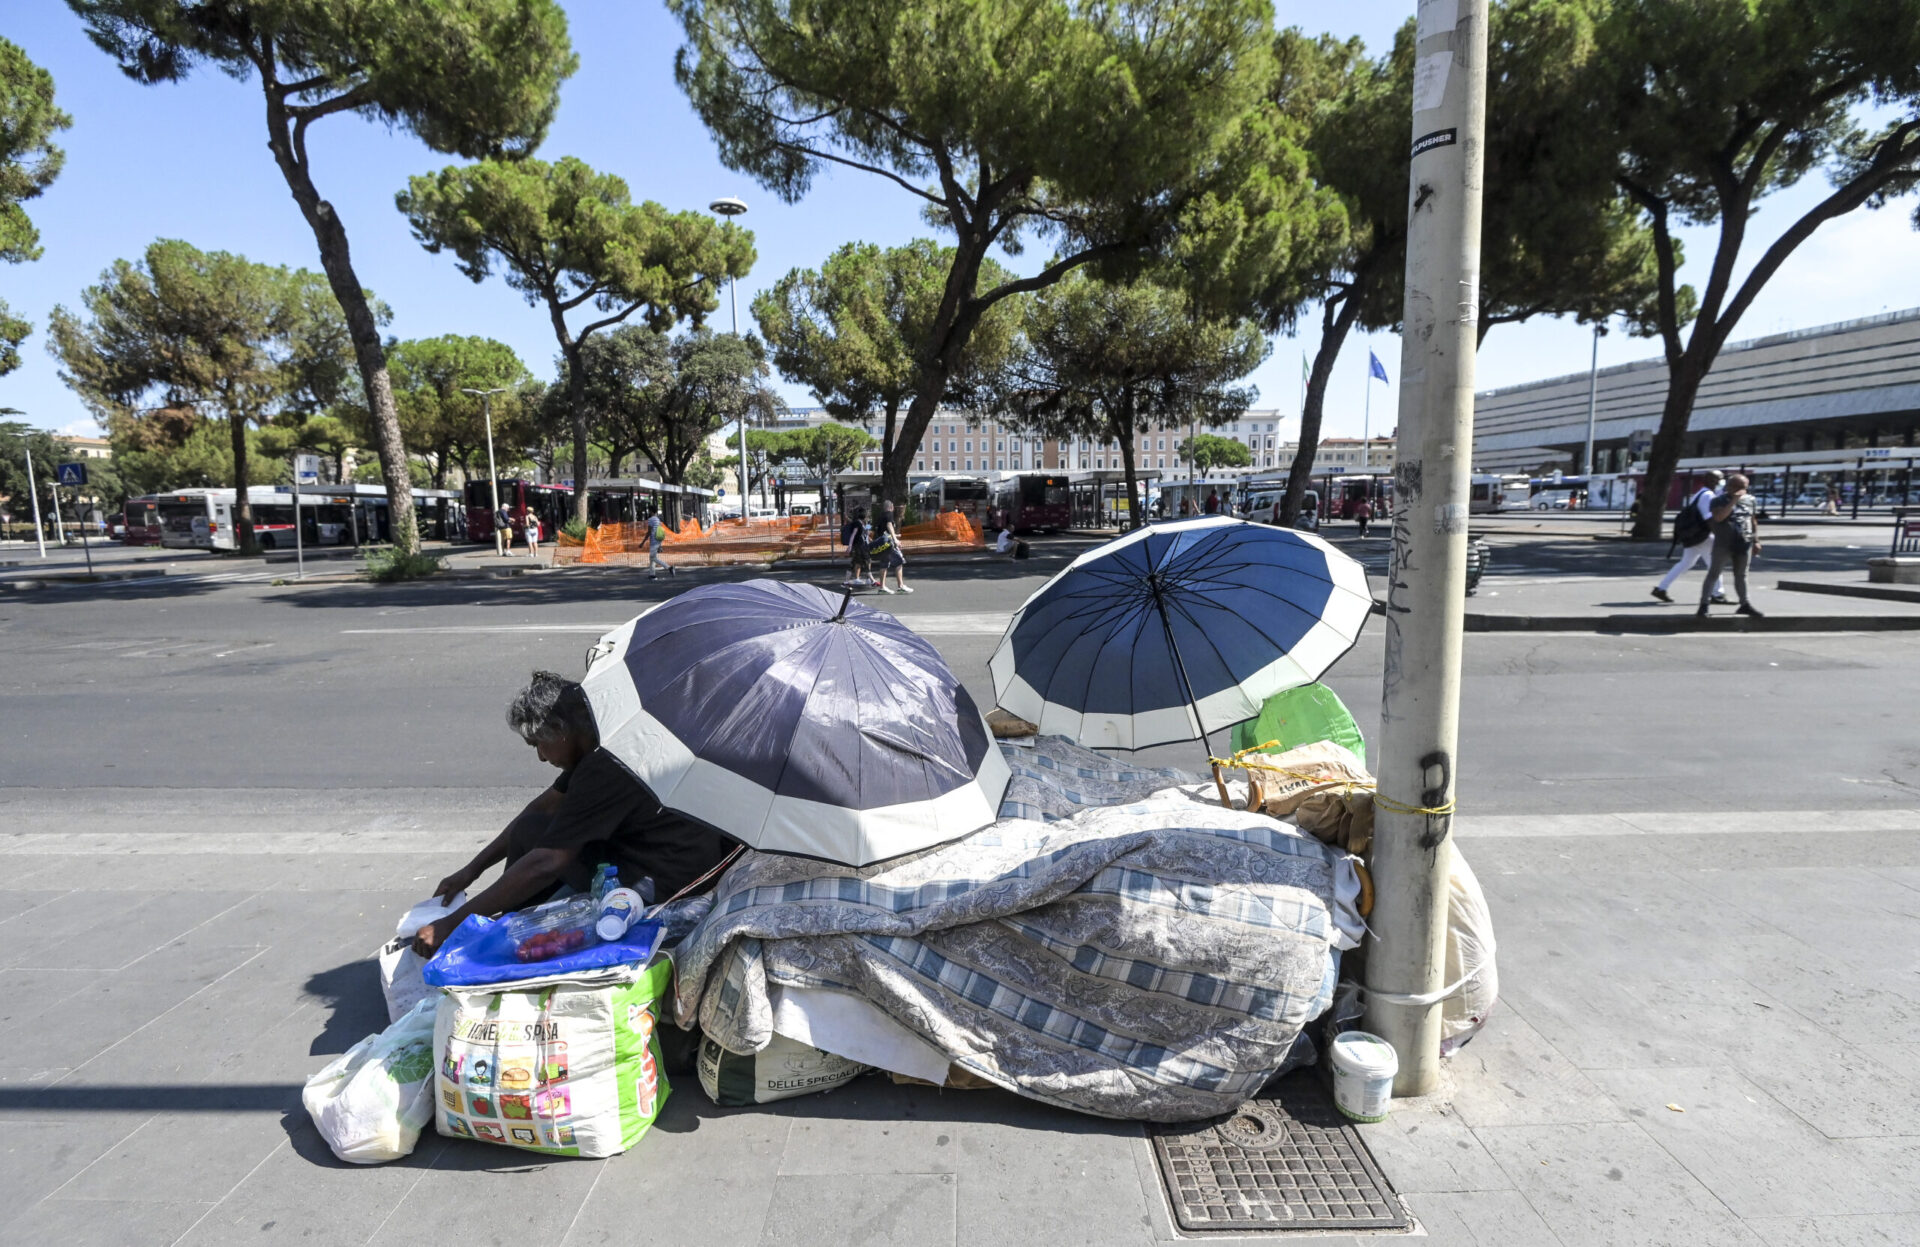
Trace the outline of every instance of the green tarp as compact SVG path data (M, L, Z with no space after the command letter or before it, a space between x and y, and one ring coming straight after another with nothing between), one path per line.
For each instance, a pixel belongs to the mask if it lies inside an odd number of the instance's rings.
M1329 739L1349 749L1364 766L1366 759L1364 740L1349 711L1331 689L1317 682L1278 693L1266 700L1258 717L1235 725L1231 734L1234 751L1250 749L1270 741L1279 740L1278 752Z

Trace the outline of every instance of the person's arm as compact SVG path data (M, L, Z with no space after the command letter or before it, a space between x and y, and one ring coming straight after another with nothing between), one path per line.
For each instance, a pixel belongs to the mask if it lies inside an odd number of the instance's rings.
M549 788L536 797L484 848L467 864L442 880L431 895L443 900L465 890L487 870L507 857L514 832L529 820L549 821L559 806L563 794L557 789Z
M1708 516L1711 523L1718 523L1726 519L1731 513L1733 506L1733 500L1729 497L1714 500Z
M413 940L414 951L424 958L431 958L446 937L471 915L493 916L519 907L552 885L577 858L578 849L534 848L518 858L495 883L452 914L420 928Z

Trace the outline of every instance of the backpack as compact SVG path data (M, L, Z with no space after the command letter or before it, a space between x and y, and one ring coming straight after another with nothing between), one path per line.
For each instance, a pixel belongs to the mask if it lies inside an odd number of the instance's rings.
M1706 540L1711 534L1710 522L1701 516L1697 505L1700 491L1696 490L1684 502L1675 515L1673 523L1673 543L1683 548L1690 547Z

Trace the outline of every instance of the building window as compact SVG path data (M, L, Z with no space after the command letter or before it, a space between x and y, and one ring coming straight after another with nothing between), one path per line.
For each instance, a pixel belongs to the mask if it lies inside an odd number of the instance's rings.
M950 454L958 450L956 442L949 440L947 444L947 449Z
M972 440L967 440L964 448L967 452L971 452L973 448L973 444Z
M971 459L967 459L965 462L965 471L972 471L973 464Z
M925 459L916 460L916 471L925 471Z

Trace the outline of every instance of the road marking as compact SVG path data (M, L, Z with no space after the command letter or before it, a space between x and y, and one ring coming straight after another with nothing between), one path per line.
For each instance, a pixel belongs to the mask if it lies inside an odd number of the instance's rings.
M464 635L565 633L604 634L622 625L614 623L551 623L542 624L453 625L344 629L342 635ZM923 635L1000 635L1006 630L1011 616L1005 613L900 613L895 616L907 627Z
M481 813L406 830L287 830L164 832L23 831L0 834L0 857L135 855L166 857L189 855L454 854L471 852L485 845L513 811L504 807L490 815ZM1875 808L1847 810L1664 812L1567 815L1460 815L1454 830L1462 840L1782 834L1816 835L1920 832L1920 809ZM261 815L261 823L299 821L283 815ZM331 821L318 815L311 822Z

